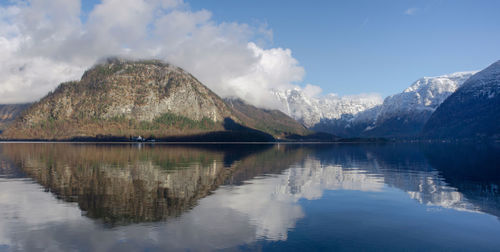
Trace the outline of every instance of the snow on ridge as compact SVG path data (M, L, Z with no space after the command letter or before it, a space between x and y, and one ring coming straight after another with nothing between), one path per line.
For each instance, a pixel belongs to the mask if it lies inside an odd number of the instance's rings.
M446 86L446 82L463 83L473 75L477 73L479 71L465 71L463 72L457 72L449 74L437 76L429 77L425 77L421 78L415 82L409 87L403 91L403 93L408 92L415 92L429 84L433 85L431 84L441 83Z
M390 117L426 111L433 112L445 99L459 88L459 87L478 71L468 71L466 72L458 72L450 74L433 77L424 77L416 81L401 93L389 96L386 98L381 106L380 110L376 116L375 120L380 122Z
M317 97L308 96L301 88L296 88L285 90L272 90L273 95L281 104L279 109L286 114L303 123L310 128L324 119L335 120L342 120L351 123L375 123L391 117L423 112L427 113L431 113L450 95L478 71L464 71L432 77L426 77L420 78L402 92L394 95L389 96L384 99L379 95L375 94L365 94L340 96L336 94L328 94Z
M275 97L279 100L282 105L280 110L303 123L308 127L313 126L321 121L321 119L340 119L346 115L353 116L361 112L381 104L383 100L379 94L365 94L340 96L336 94L329 94L317 97L311 97L307 95L299 88L294 89L284 90L274 90L273 93Z

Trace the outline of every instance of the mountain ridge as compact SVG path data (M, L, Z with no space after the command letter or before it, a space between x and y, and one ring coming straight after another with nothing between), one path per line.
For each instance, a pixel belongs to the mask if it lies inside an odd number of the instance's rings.
M427 122L423 129L422 136L428 138L489 138L500 139L500 60L495 62L483 70L470 77L460 88L446 99L436 110Z
M61 140L103 138L117 138L125 139L134 136L142 136L160 139L190 139L203 140L205 134L211 139L224 138L237 140L239 136L247 142L249 136L256 137L254 141L270 141L276 136L285 134L278 129L254 129L255 123L242 121L241 111L237 116L237 111L190 74L182 69L157 60L139 60L133 61L116 58L110 58L93 67L84 73L80 81L62 83L52 92L31 106L2 134L3 138L18 139ZM304 127L290 118L285 122L289 124L292 133L302 135L308 131Z
M304 93L301 89L288 89L290 90L273 91L273 93L276 98L281 104L281 111L302 123L309 128L312 128L323 120L338 120L344 118L351 118L358 113L374 107L382 102L381 98L377 96L369 95L339 96L332 94L320 97L310 97Z
M382 102L380 97L369 95L347 96L342 97L332 94L313 98L300 88L272 91L275 98L282 106L277 110L258 108L239 98L221 98L197 80L194 76L180 68L157 60L128 60L117 58L108 58L86 71L80 80L63 83L39 101L32 104L0 105L0 137L4 139L53 140L130 139L134 136L170 141L238 141L272 141L276 140L291 141L321 141L322 137L330 141L337 141L339 137L350 138L364 137L368 138L387 137L391 138L452 137L443 133L447 129L438 125L447 123L437 115L447 106L448 114L463 110L471 117L460 119L474 124L475 112L488 113L495 119L480 118L481 122L490 126L488 132L475 132L487 136L498 135L499 114L500 72L500 60L481 71L458 72L440 76L420 78L400 93L386 97ZM456 100L453 106L447 105L452 96ZM457 129L456 125L449 125L448 129ZM430 133L440 127L439 134ZM313 133L328 132L333 135ZM447 114L440 117L451 119Z
M402 92L385 98L371 125L360 133L363 136L396 137L415 137L419 135L424 125L431 116L434 111L439 107L444 100L454 92L468 79L478 71L468 71L466 72L460 72L432 77L426 77L420 78Z
M466 71L431 77L421 77L400 93L389 96L384 99L369 95L347 96L340 97L332 94L319 97L308 97L300 88L274 92L275 97L281 102L282 106L280 110L302 123L312 130L326 132L343 137L417 137L424 125L436 108L464 82L478 71Z

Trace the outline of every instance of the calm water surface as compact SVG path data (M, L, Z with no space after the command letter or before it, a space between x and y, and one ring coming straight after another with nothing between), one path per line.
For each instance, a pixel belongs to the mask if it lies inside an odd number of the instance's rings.
M291 251L317 250L496 251L500 250L500 145L459 145L451 144L429 145L389 144L291 145L186 145L19 143L0 143L0 251L125 251L274 250Z

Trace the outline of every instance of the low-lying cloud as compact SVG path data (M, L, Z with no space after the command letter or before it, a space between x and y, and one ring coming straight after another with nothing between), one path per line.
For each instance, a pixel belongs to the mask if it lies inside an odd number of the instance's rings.
M87 13L83 13L80 0L30 0L28 1L15 1L8 5L0 6L0 99L0 103L18 103L35 101L57 86L60 82L79 79L85 70L104 57L119 56L130 58L157 58L181 67L190 72L211 89L223 97L239 97L255 105L262 107L276 107L268 90L294 88L302 80L305 72L293 55L290 49L276 48L264 49L257 41L263 41L268 44L272 39L272 31L264 26L254 26L242 23L218 23L212 19L212 12L205 10L194 11L181 0L104 0Z

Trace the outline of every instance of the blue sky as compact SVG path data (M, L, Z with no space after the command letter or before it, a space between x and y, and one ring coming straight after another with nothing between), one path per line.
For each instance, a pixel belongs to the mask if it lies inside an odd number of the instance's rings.
M421 76L434 76L458 71L479 70L500 59L500 1L323 1L268 1L194 0L189 2L193 9L205 8L211 11L215 20L222 21L234 21L250 23L265 22L274 33L273 46L291 48L294 56L306 70L305 82L321 86L324 91L342 94L353 94L363 92L378 92L385 96L401 91Z
M435 76L460 71L479 70L500 59L500 1L420 0L416 1L404 0L328 1L266 0L239 1L231 0L185 0L189 6L188 16L202 10L208 10L212 14L210 20L203 20L204 24L232 22L258 27L264 25L273 32L272 40L263 42L258 38L254 39L258 46L270 51L274 48L289 48L293 56L305 70L305 77L298 85L304 86L309 83L321 87L325 93L336 93L342 95L365 93L378 93L385 96L400 92L421 76ZM56 40L52 49L52 42L42 45L34 44L33 49L23 53L28 58L34 51L56 64L61 58L56 52L65 50L65 45L72 46L71 41L85 41L85 38L71 37L77 33L70 33L66 44ZM195 67L199 64L176 58L181 65L192 66L195 74L202 77L211 89L219 79L212 80L208 71ZM56 4L48 9L43 2L37 6L37 11L61 15L61 20L66 18ZM82 0L83 22L99 0ZM71 67L69 77L81 75L82 67L65 62ZM50 31L55 34L52 38L58 38L59 24L54 18ZM127 42L127 37L118 33L117 37L101 38ZM43 93L56 84L46 84L34 97ZM44 83L58 83L59 79L55 80L47 74ZM286 71L300 75L291 62ZM281 76L277 78L284 83L297 79ZM257 75L256 79L266 78L267 82L272 82L274 77ZM0 0L0 5L9 5L17 1ZM102 48L92 48L93 57L99 54ZM83 52L79 54L69 50L74 58L82 58ZM205 63L210 61L216 52L207 55ZM135 10L128 10L124 15L131 15ZM139 21L130 18L129 25ZM282 59L290 59L280 51ZM115 15L113 9L106 15ZM35 84L42 81L29 79ZM246 78L247 85L253 78ZM221 78L229 75L224 71ZM20 34L28 37L34 34ZM108 45L96 44L103 48ZM54 54L46 56L46 51ZM17 40L11 39L14 46ZM222 30L221 26L212 28ZM67 4L69 11L72 4ZM175 55L174 51L167 55Z

